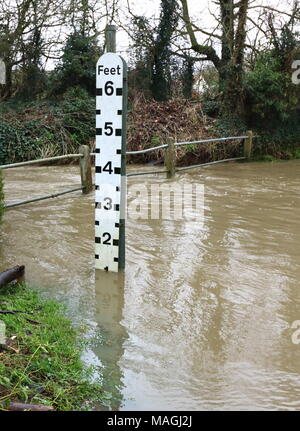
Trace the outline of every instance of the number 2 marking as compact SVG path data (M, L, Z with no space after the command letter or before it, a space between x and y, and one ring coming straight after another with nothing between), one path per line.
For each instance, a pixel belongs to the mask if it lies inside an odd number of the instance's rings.
M111 245L110 239L111 241L111 235L108 233L104 233L103 236L103 238L106 237L108 238L104 241L103 240L103 245Z

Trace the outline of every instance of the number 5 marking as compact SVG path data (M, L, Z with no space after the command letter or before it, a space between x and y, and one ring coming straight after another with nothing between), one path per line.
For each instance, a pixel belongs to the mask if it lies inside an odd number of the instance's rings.
M105 125L104 129L106 130L105 135L107 136L111 136L113 133L113 128L111 127L113 123L111 122L106 122Z

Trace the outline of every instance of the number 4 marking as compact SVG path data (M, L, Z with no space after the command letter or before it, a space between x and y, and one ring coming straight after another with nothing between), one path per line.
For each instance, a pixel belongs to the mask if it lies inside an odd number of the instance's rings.
M109 162L104 166L103 171L104 172L109 172L107 173L111 174L113 173L112 166L112 162Z

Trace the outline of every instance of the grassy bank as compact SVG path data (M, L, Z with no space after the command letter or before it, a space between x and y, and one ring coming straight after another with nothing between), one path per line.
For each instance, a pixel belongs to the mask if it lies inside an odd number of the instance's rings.
M0 290L0 311L16 310L21 312L13 314L0 314L0 318L6 325L7 348L0 348L0 409L6 409L11 402L20 402L53 406L55 410L75 410L88 409L91 402L101 402L102 393L100 383L90 383L92 370L85 368L80 358L83 348L78 341L78 331L73 328L70 321L65 317L62 306L54 301L44 301L40 299L37 293L25 286L4 288Z

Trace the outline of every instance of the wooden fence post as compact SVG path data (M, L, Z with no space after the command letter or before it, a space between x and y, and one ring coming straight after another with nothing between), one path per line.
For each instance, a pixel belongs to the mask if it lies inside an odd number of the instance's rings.
M84 145L80 146L79 151L84 156L80 157L80 163L81 183L83 188L82 191L83 194L87 194L91 192L93 188L92 181L91 159L90 154L90 149L88 145Z
M253 133L252 131L248 131L247 133L248 137L244 142L244 157L249 160L251 158L253 143Z
M106 47L106 52L116 53L116 29L117 29L115 25L107 25L105 33Z
M167 170L167 178L169 178L169 179L174 177L176 172L176 161L175 148L173 140L169 138L168 141L168 146L165 150L165 158L164 163Z

